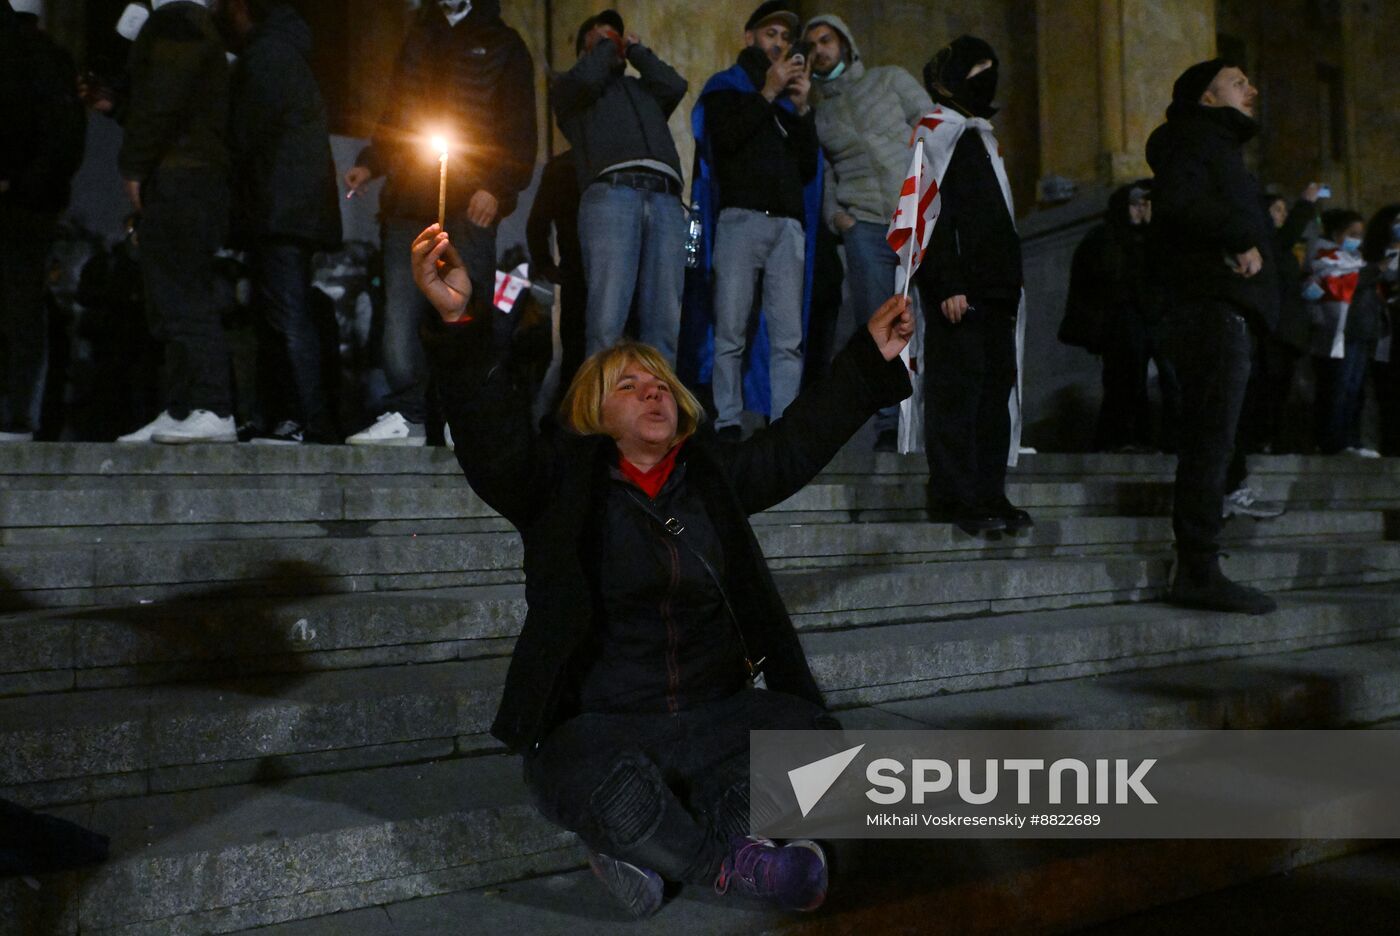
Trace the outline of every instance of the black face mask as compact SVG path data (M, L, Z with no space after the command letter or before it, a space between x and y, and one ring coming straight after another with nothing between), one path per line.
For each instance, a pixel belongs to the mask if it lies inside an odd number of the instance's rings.
M962 82L962 87L956 96L961 104L975 116L986 118L993 116L998 111L993 105L998 83L998 66L994 63L990 68Z

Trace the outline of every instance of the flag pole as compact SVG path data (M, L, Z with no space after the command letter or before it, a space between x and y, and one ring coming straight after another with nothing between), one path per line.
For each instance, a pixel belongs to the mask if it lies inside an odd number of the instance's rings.
M915 216L913 222L914 226L911 232L909 257L902 292L901 299L907 299L914 268L914 261L916 253L921 249L922 245L919 235L919 228L922 217L919 211L920 190L923 156L923 140L920 136L916 141L916 146L914 164L915 169L914 182Z

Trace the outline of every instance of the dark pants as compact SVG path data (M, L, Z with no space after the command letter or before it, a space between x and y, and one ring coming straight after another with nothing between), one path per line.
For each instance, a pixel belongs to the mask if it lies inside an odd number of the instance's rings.
M583 275L565 273L561 275L560 290L560 321L561 359L559 379L560 398L567 389L585 358L587 314L587 282Z
M1301 352L1278 337L1271 335L1259 341L1259 352L1254 363L1242 417L1241 436L1247 451L1254 452L1267 450L1277 452L1282 444L1285 413L1291 394L1296 364Z
M51 214L28 211L0 198L0 431L29 432L34 430L33 410L38 381L44 364L47 326L45 299L47 264L54 237L56 220Z
M1361 421L1366 379L1375 351L1376 341L1346 338L1343 359L1315 358L1317 378L1317 421L1319 450L1324 454L1334 454L1346 448L1359 448L1361 444Z
M1149 364L1156 362L1162 406L1162 429L1160 449L1175 451L1175 430L1179 422L1180 391L1174 368L1167 357L1155 329L1141 322L1131 310L1120 310L1108 327L1103 350L1103 399L1096 430L1095 449L1109 451L1131 445L1145 448L1154 447L1148 379Z
M1011 301L971 300L970 310L959 324L949 323L935 302L926 302L924 355L925 440L931 500L951 509L977 509L997 506L1003 501L1010 441L1010 394L1016 380L1015 334L1017 303Z
M148 322L152 335L165 344L165 407L175 419L184 419L192 410L203 409L225 418L233 413L229 356L215 284L214 256L224 243L229 205L225 178L220 173L196 169L161 170L142 186L143 211L139 232L139 253L146 290Z
M1244 461L1242 448L1237 454L1238 426L1250 375L1255 338L1243 316L1228 302L1206 299L1181 303L1172 310L1168 325L1167 348L1175 365L1182 392L1182 407L1174 501L1173 522L1177 551L1183 565L1207 563L1218 555L1222 504L1232 475L1243 481Z
M711 883L727 853L728 840L749 830L749 730L837 728L836 720L812 702L778 692L750 688L722 700L673 714L582 714L557 727L525 761L525 780L538 808L549 820L575 833L593 850L655 871L670 881Z
M326 347L312 311L312 246L284 239L260 245L251 255L252 274L259 312L258 375L260 412L269 430L286 418L299 422L309 440L324 442L339 441L326 395L322 364L326 357Z
M1371 371L1379 408L1380 442L1380 454L1390 457L1400 455L1400 361L1384 362L1373 362Z

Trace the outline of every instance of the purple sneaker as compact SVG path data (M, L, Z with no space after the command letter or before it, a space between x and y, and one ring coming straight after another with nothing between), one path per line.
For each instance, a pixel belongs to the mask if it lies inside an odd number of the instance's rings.
M718 894L732 893L766 899L786 909L801 911L812 911L824 903L828 882L827 864L824 853L817 843L809 840L794 840L781 847L765 838L737 836L731 840L731 852L725 859L715 882L715 889Z
M594 874L634 919L642 919L652 916L658 912L664 901L664 880L655 872L590 850L588 852L589 864Z

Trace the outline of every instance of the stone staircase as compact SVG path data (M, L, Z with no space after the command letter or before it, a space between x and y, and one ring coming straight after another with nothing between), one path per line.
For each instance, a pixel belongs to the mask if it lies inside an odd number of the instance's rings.
M185 449L31 444L0 449L0 798L71 818L112 836L113 859L94 871L0 882L0 934L196 935L267 927L268 934L611 932L620 918L580 867L580 846L534 813L519 780L519 766L487 733L524 605L518 538L470 492L446 451L230 446ZM1281 611L1262 619L1189 612L1156 604L1170 571L1170 458L1153 456L1030 455L1012 475L1010 498L1034 512L1038 526L1022 537L982 540L922 520L922 459L848 451L795 498L755 518L756 529L827 698L850 727L1279 727L1383 724L1400 716L1400 556L1387 512L1400 506L1400 465L1335 458L1254 458L1254 485L1291 509L1277 520L1230 522L1228 573L1281 594ZM1322 842L841 842L829 908L812 918L783 918L689 893L635 932L948 932L1067 931L1345 853L1354 845Z

